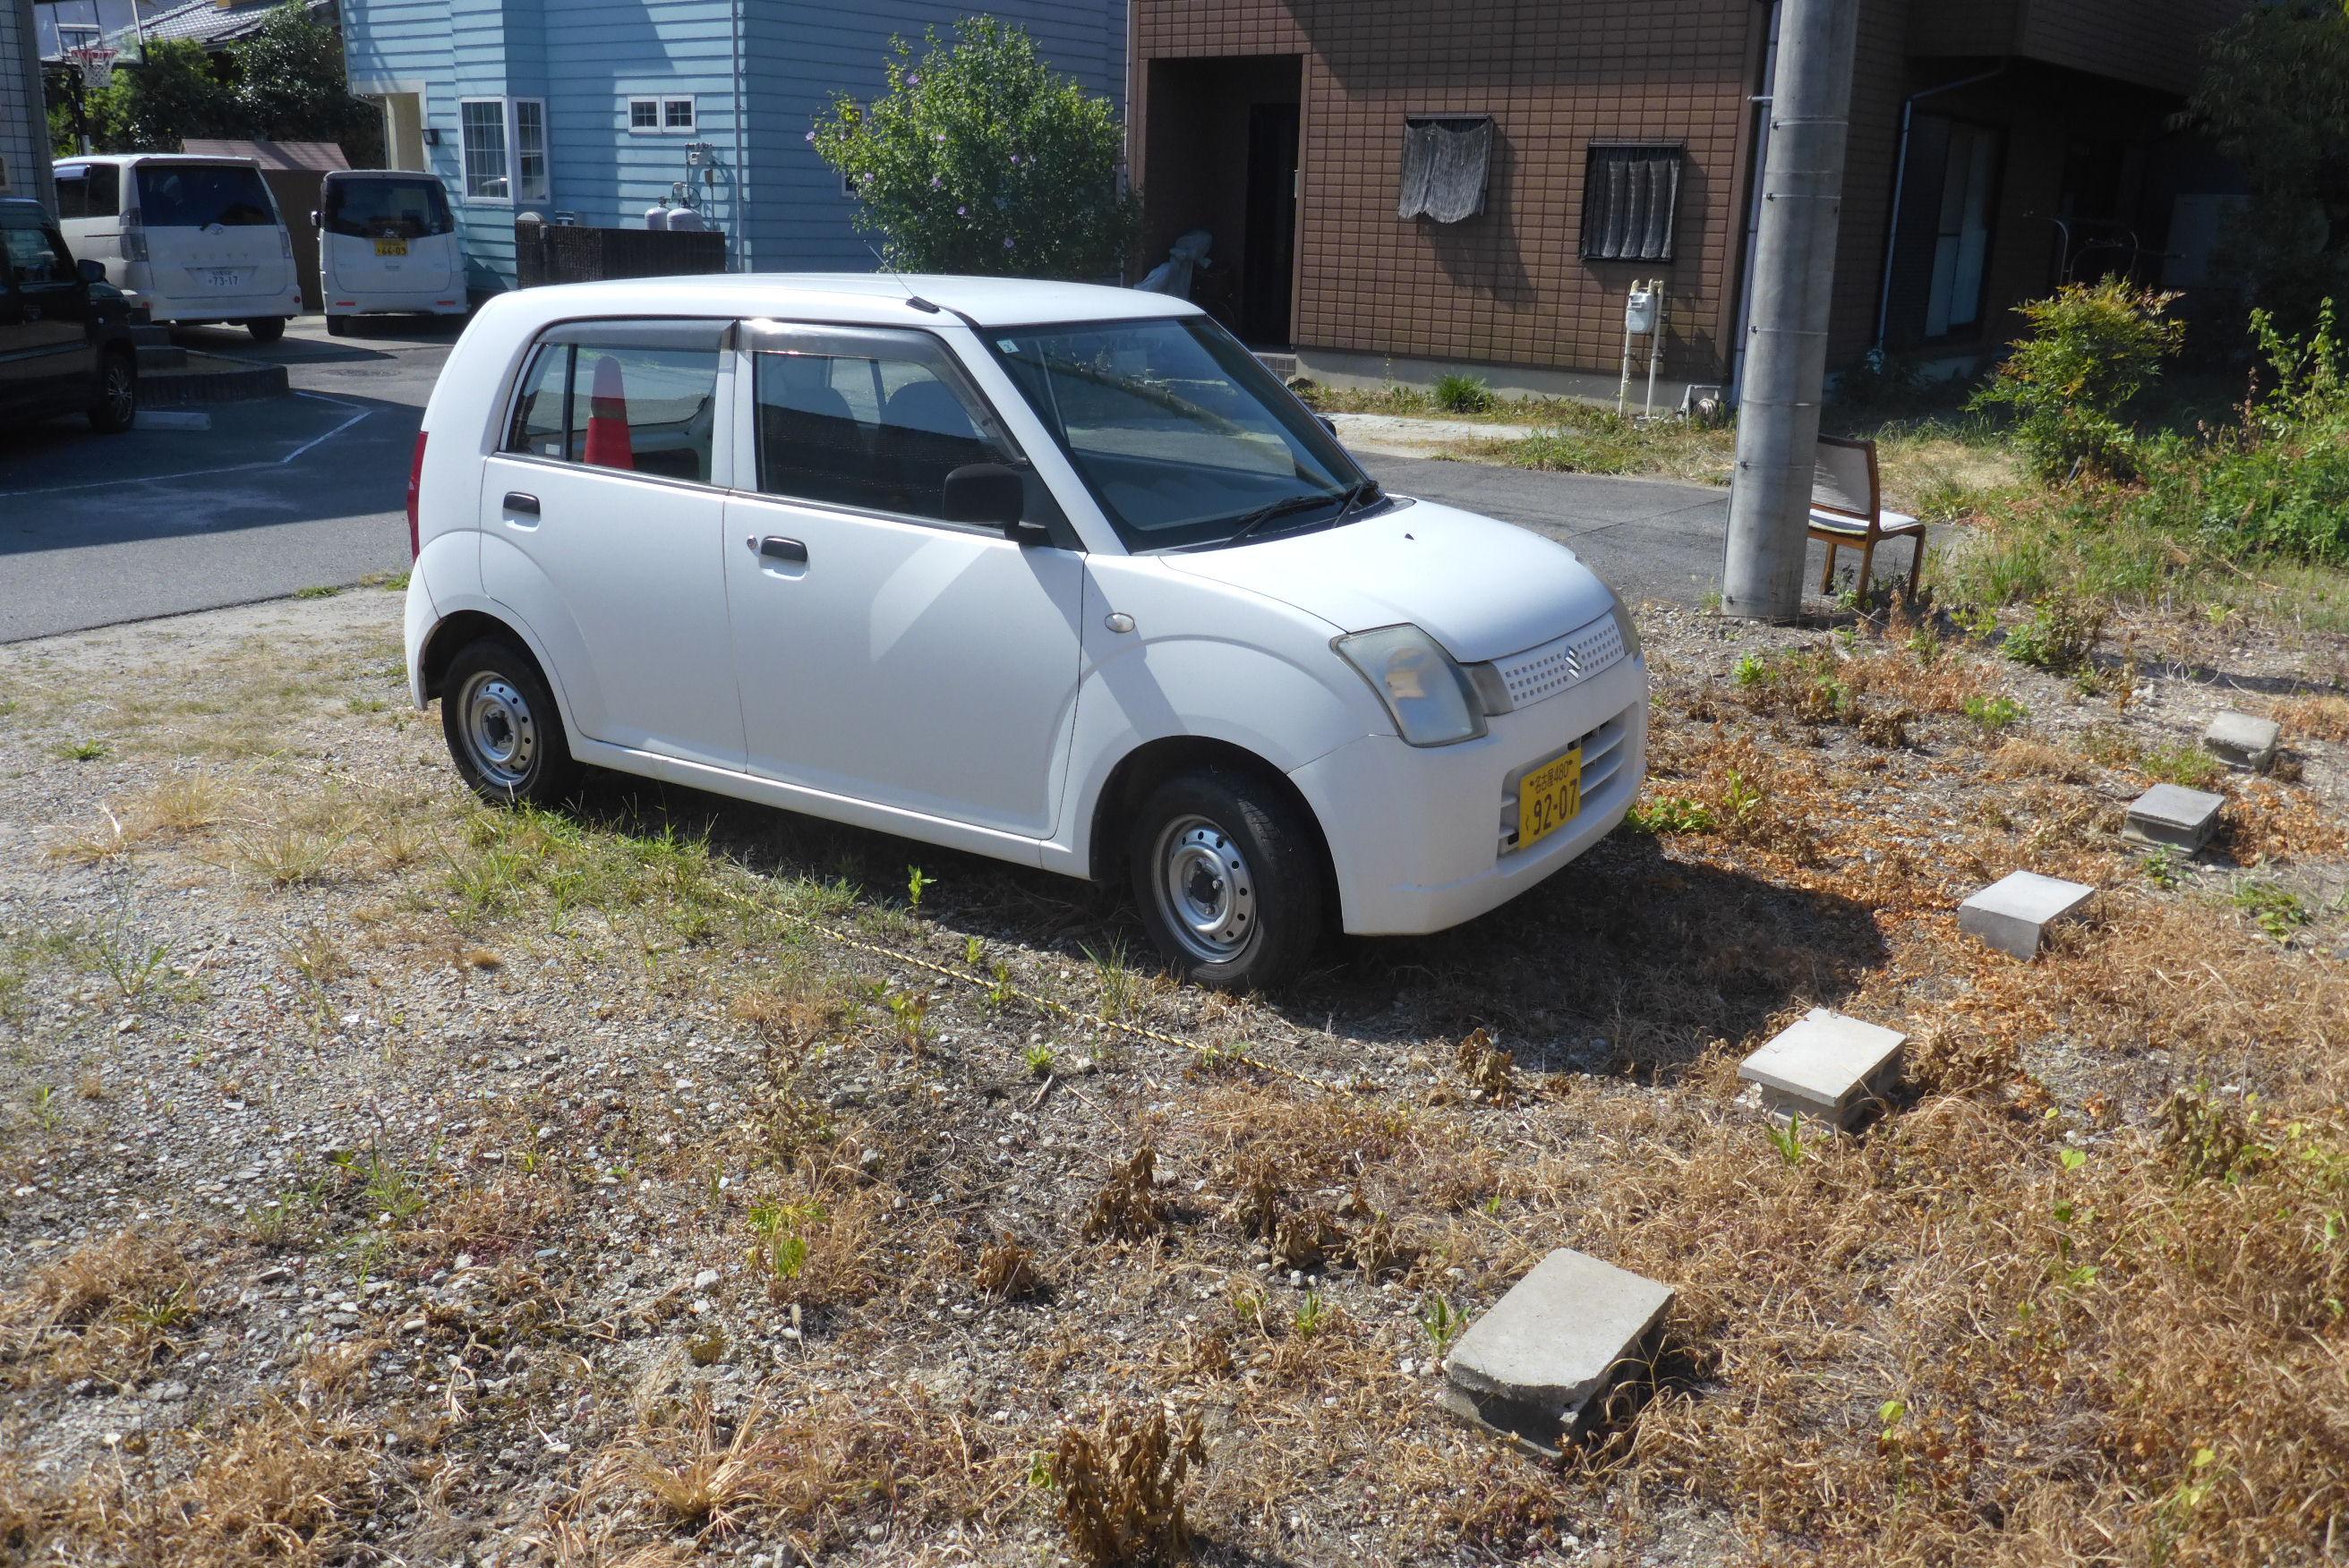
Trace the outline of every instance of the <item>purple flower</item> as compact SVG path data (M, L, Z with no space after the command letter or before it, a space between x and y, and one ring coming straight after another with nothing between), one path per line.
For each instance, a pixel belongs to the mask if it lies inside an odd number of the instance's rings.
M935 133L934 139L936 142L942 144L946 141L947 137L945 132Z
M942 187L942 177L934 174L931 183L932 189L938 189Z
M908 73L905 80L908 87L919 87L921 77L917 72Z
M811 144L814 142L816 139L816 134L813 129L810 129L806 134L804 139Z
M1012 249L1014 245L1014 240L1010 237L1007 236L1003 241L1003 247L1008 250Z
M872 173L866 172L862 177L863 183L869 184L873 181L874 177Z
M957 209L957 217L967 216L967 206L958 205Z
M1021 160L1019 155L1015 153L1010 156L1009 161L1014 166L1019 166Z

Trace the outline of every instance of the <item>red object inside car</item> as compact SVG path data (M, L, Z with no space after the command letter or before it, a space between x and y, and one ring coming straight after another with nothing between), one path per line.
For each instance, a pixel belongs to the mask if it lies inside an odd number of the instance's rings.
M592 384L591 409L586 429L584 460L587 465L633 470L636 467L630 433L626 393L621 365L617 359L607 355L597 359Z

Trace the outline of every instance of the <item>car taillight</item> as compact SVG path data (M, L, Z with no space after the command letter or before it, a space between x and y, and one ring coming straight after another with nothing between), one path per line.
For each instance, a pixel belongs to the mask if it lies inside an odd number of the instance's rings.
M428 433L419 429L415 444L406 493L406 507L412 561L420 555L419 503L420 479L427 448Z

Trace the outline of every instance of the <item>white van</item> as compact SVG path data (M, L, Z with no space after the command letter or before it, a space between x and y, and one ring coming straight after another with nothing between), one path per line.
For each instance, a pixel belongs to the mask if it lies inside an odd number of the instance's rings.
M1643 775L1649 677L1623 603L1563 545L1504 521L1384 492L1277 377L1195 304L1165 295L1079 284L973 278L737 274L539 287L493 297L450 353L427 408L410 473L407 649L417 705L438 697L456 770L486 799L560 805L587 763L1074 875L1131 885L1151 938L1186 977L1215 986L1268 986L1299 972L1330 917L1352 934L1430 933L1494 910L1558 872L1622 820Z
M462 260L453 214L440 181L429 174L391 170L336 170L326 174L315 222L319 232L321 284L328 334L345 335L354 315L382 314L464 315L467 307Z
M302 307L290 237L255 160L196 155L135 153L74 158L56 164L60 226L76 255L98 261L137 314L156 324L243 323L260 343L274 342Z

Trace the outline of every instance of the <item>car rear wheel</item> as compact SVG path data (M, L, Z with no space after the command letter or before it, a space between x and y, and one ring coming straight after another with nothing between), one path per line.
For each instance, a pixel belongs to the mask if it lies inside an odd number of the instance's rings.
M287 325L286 318L255 318L245 322L249 331L256 343L268 344L277 342L284 335Z
M569 752L563 723L552 695L532 657L516 644L499 636L474 640L457 654L444 676L441 692L444 735L458 772L476 793L492 804L552 806L569 795L581 771Z
M1291 801L1264 782L1234 769L1205 768L1174 776L1153 789L1134 820L1129 843L1129 864L1143 924L1161 953L1187 980L1220 990L1268 989L1293 978L1309 959L1322 934L1323 885L1312 829Z
M137 382L134 358L128 353L115 351L105 354L100 365L98 394L87 412L93 429L106 435L129 430L135 420L138 405Z
M339 337L347 336L351 329L351 316L330 315L325 317L326 330L330 336Z

